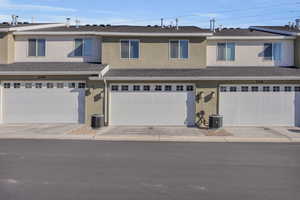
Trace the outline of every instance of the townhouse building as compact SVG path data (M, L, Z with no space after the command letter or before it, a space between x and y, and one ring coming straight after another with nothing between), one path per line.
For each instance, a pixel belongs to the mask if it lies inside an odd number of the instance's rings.
M1 24L0 29L0 56L1 106L0 119L2 123L90 123L91 114L103 114L107 125L192 126L200 126L207 125L208 116L212 114L220 114L224 116L224 126L258 126L262 125L297 126L300 122L299 106L300 72L298 68L298 39L296 35L250 27L249 29L227 28L212 30L189 26L168 27L162 26L126 26L94 25L72 26L64 24L21 24L13 26L9 24Z

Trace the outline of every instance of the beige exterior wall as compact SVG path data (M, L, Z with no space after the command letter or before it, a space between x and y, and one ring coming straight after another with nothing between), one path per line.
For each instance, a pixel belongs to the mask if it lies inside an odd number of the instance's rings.
M94 114L103 114L104 116L104 109L105 111L104 104L105 95L104 90L105 86L103 81L89 81L87 82L86 99L86 119L85 121L87 125L90 125L91 123L91 116Z
M108 37L104 37L102 45L102 63L109 64L111 68L191 68L206 67L206 39L201 37L193 38L179 38L157 37L145 37L141 38L139 37L130 38ZM120 50L120 39L133 39L140 40L140 58L133 60L125 59L121 59ZM172 39L180 39L189 40L189 59L170 59L169 54L169 41Z
M294 66L294 40L208 40L207 51L207 65L210 66ZM235 57L235 61L217 61L217 42L232 42L236 44L235 51L236 53ZM264 43L274 43L276 42L282 44L282 57L281 61L270 61L264 60L263 53L264 47Z
M293 42L295 43L294 48L295 64L296 67L300 68L300 37L297 37L295 41Z
M14 61L14 54L15 50L14 45L15 45L14 41L14 37L13 36L11 33L0 33L0 64L6 64L13 63Z
M16 45L15 58L16 62L101 62L101 37L89 36L37 36L31 35L33 36L15 36L15 47ZM74 40L78 38L81 39L87 38L91 38L93 41L93 45L92 49L93 55L89 56L78 57L74 56L75 44ZM28 57L28 39L46 39L46 56L42 57Z

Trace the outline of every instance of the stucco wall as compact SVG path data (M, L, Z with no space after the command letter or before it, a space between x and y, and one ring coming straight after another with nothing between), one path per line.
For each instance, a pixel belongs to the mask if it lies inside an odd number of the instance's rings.
M14 38L12 34L10 33L0 33L0 64L6 64L14 62L14 50L15 52L14 43Z
M101 38L93 36L36 36L15 36L15 47L16 45L15 58L16 62L100 62L101 58ZM89 38L93 39L93 54L92 56L74 57L75 44L74 40L77 38ZM42 57L28 57L28 39L33 39L46 39L46 56Z
M94 114L104 114L104 96L105 98L104 89L104 82L102 81L87 81L86 98L86 119L85 121L87 125L90 125L91 123L91 116Z
M294 40L234 40L227 40L227 42L234 42L236 45L235 53L236 51L235 61L217 61L217 43L222 42L226 42L226 40L208 40L207 51L207 65L210 66L294 66ZM282 43L282 61L270 61L264 60L263 53L264 47L264 43L270 43L273 42L278 42Z
M294 42L295 46L294 44L295 49L294 47L295 64L296 67L300 68L300 37L299 38L298 36Z
M204 67L206 64L206 42L205 38L172 38L162 37L164 38L156 37L130 38L108 37L104 37L102 45L102 62L110 64L111 68L177 68L185 68ZM135 60L121 59L120 52L120 39L135 39L140 40L140 58ZM189 40L189 59L171 59L169 56L169 41L172 39L180 39Z

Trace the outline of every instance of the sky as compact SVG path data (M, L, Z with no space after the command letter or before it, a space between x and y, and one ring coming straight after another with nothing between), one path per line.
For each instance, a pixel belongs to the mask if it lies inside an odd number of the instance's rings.
M182 1L174 0L80 0L75 0L0 0L0 22L11 21L11 14L19 15L19 21L36 22L65 22L67 17L71 18L73 24L77 18L81 24L101 24L124 25L153 25L160 24L160 19L164 17L166 25L174 24L177 17L179 20L179 25L193 25L205 28L209 27L209 20L215 17L217 26L221 25L224 27L248 27L252 25L286 25L289 21L293 21L297 18L300 18L300 0L212 0L186 0Z

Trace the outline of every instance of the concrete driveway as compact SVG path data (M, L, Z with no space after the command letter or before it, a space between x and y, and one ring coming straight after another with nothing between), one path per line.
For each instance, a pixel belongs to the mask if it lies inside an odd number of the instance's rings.
M145 141L143 140L158 141L201 141L224 142L246 142L244 141L253 142L300 142L300 128L296 127L227 127L217 130L211 130L194 128L182 127L155 127L147 126L143 127L125 126L110 126L112 127L107 127L97 132L96 139L103 140L138 140Z
M79 124L70 124L64 123L62 124L1 124L0 127L0 137L3 138L33 138L38 137L36 138L43 137L61 137L65 135L68 135L68 133L81 127L83 125Z

